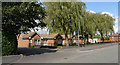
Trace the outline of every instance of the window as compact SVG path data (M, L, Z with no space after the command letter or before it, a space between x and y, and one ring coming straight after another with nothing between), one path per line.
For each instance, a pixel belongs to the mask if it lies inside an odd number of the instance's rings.
M120 41L120 36L119 39Z
M62 43L64 46L64 41Z
M32 40L30 40L29 43L32 43Z
M76 40L73 40L73 43L76 43Z
M43 42L43 46L48 46L47 40L44 40Z
M35 41L34 39L35 45L40 45L40 41L41 40L37 39Z
M58 41L58 44L62 44L62 40L60 38Z
M112 37L112 40L114 40L114 37Z

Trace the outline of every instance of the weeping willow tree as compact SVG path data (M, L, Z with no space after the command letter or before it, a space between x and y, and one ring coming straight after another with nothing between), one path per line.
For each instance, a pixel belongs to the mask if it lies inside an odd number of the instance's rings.
M89 12L91 11L87 11L85 17L85 24L84 28L85 30L85 34L84 35L88 34L87 35L86 39L87 37L87 44L88 42L88 35L92 36L90 37L93 38L96 32L96 26L97 22L95 16L97 14L93 13Z
M113 22L114 20L115 19L107 14L93 13L89 13L91 12L86 11L86 4L82 2L47 2L45 3L44 4L44 5L47 15L45 18L45 21L48 25L49 30L52 32L65 34L65 37L67 46L69 46L68 41L68 36L66 35L71 34L73 34L75 30L75 32L76 32L78 36L78 40L79 40L79 35L82 35L84 38L86 35L86 34L90 35L92 39L94 37L97 32L99 32L100 33L102 38L103 38L104 34L108 35L108 33L110 33L114 32L113 28L114 22ZM79 42L78 41L78 46L79 46Z
M88 11L87 13L86 11L86 15L85 18L86 16L85 21L86 21L85 25L85 29L86 33L88 33L91 37L92 38L96 35L94 34L98 34L98 31L100 33L101 37L101 38L104 42L104 38L105 34L107 37L109 33L114 33L114 28L113 30L114 22L115 19L107 14L96 13L92 13Z
M58 32L59 30L60 32L63 31L65 35L66 42L66 46L69 46L68 41L68 33L70 33L70 34L74 32L75 31L79 31L77 32L82 33L83 28L82 28L84 25L83 20L82 22L83 18L82 17L84 16L84 12L82 11L85 11L85 3L81 2L46 2L48 3L44 3L47 14L47 16L45 18L46 23L48 24L49 28L51 31L55 31L56 28ZM80 29L80 31L77 30Z
M114 22L115 19L114 18L107 14L104 14L96 13L95 17L97 18L95 18L97 22L96 25L96 27L101 36L101 38L104 42L104 38L103 35L104 37L106 33L106 37L109 33L114 33L114 28L113 30Z
M107 37L110 32L110 34L114 33L114 27L113 29L115 19L107 14L103 14L105 18L105 26L104 24L105 28L104 26L105 30L105 34Z
M78 36L78 41L79 41L79 34L83 36L84 34L84 30L85 20L86 8L86 4L82 2L77 2L73 4L75 5L71 6L75 9L71 9L73 10L73 14L71 18L72 24L72 26L71 27L73 31L72 30L72 34L74 30L77 34ZM78 42L78 46L79 46L79 42Z

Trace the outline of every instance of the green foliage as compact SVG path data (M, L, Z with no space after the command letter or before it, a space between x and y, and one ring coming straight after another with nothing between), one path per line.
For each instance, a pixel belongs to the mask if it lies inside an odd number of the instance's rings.
M104 37L104 40L109 40L109 37ZM102 39L101 38L101 40L102 40Z
M45 10L42 6L41 7L42 3L37 4L34 2L3 2L2 5L2 25L3 39L2 37L3 42L2 43L3 52L2 56L3 55L15 54L17 49L17 42L16 35L22 32L25 32L31 29L31 28L38 27L43 27L47 25L43 22L43 18L45 17ZM35 22L35 20L39 20L40 21L39 23Z
M115 18L113 18L107 14L95 13L91 13L90 11L86 11L86 4L83 2L48 2L50 3L46 2L48 3L44 3L45 8L46 6L46 11L47 15L45 19L45 20L48 25L50 32L60 33L63 34L63 33L68 34L74 34L72 33L76 32L78 36L79 34L83 36L84 38L86 35L86 34L90 35L92 39L95 35L95 34L99 32L101 36L103 39L103 40L105 39L102 37L106 35L107 37L109 33L113 33L114 32L113 28L114 22L113 23L114 19ZM67 36L66 37L67 39Z
M45 7L47 14L47 15L45 19L45 20L48 25L50 31L53 32L64 33L65 35L67 45L68 45L67 34L71 34L72 32L72 34L79 29L80 29L80 33L84 32L81 30L83 30L84 22L81 22L85 20L83 18L85 11L85 3L81 2L48 2L46 3L45 1L44 5L46 8Z
M94 38L98 38L101 39L101 36L97 35L95 35Z
M16 54L17 50L17 43L16 36L9 32L10 33L6 32L2 32L2 54L3 56L7 55Z
M85 26L85 30L87 34L88 32L89 36L90 34L92 39L95 35L95 34L99 32L100 33L102 38L104 37L102 36L106 36L104 35L108 36L109 33L113 33L114 32L113 28L114 22L113 23L114 19L115 18L113 18L107 14L93 13L92 13L88 11L87 13L86 11L86 15L85 18L86 16L85 21L86 21ZM103 40L104 40L105 39L103 39Z
M96 32L96 27L97 21L95 20L95 16L96 14L95 13L91 13L88 11L87 13L86 11L85 22L85 27L84 25L85 29L85 33L87 33L92 36L91 37L92 39L95 34Z
M96 26L96 28L99 32L101 35L103 41L104 39L103 35L104 37L106 33L106 36L108 36L108 33L114 33L113 24L114 26L114 18L113 18L107 14L104 14L96 13L96 17L95 15L97 23Z
M35 46L36 45L32 45L31 48L34 48Z
M3 13L2 15L3 31L13 32L17 34L21 32L21 31L25 32L23 31L28 31L30 27L31 28L38 27L38 26L42 27L46 26L45 25L42 19L45 17L45 13L44 9L41 5L43 4L39 3L41 4L37 4L34 2L3 2L2 5L2 13ZM36 23L35 21L36 19L40 20L40 23Z

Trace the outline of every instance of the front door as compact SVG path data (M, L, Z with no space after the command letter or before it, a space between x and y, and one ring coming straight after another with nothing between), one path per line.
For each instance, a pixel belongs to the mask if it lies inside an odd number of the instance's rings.
M58 45L62 45L62 39L58 39Z
M41 40L37 39L35 41L34 39L35 45L40 45L40 41Z

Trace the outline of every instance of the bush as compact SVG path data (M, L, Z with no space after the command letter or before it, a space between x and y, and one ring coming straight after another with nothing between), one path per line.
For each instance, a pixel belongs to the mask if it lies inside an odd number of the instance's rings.
M109 37L104 37L104 40L109 40ZM102 37L101 40L103 40Z
M94 35L94 38L98 38L101 39L101 36L96 35L95 37Z
M109 40L109 37L105 37L104 40Z
M17 52L17 42L16 35L13 34L9 32L10 33L6 32L2 32L2 56L10 55L18 53Z
M34 48L35 46L36 45L32 45L31 48Z

